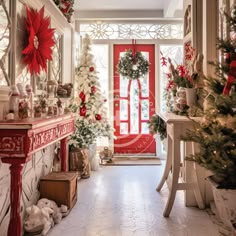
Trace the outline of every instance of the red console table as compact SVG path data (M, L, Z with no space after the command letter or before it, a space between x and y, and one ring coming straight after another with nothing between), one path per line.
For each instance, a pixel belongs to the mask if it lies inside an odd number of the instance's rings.
M11 205L10 220L8 228L8 236L21 236L22 232L22 224L20 212L20 204L22 189L22 172L23 164L31 160L32 154L42 149L55 142L60 140L61 152L61 171L67 171L67 136L73 133L75 128L74 123L75 117L70 114L46 118L35 118L16 121L0 121L0 157L3 163L7 163L10 164L11 181L10 203Z

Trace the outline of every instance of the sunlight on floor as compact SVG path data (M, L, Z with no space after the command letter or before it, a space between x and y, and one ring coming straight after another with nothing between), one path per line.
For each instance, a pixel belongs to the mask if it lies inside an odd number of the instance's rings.
M79 180L78 185L78 199L77 203L68 216L65 218L49 232L48 236L144 236L218 236L217 226L213 224L207 212L193 207L185 207L183 197L183 192L178 192L169 218L164 218L162 214L167 200L168 190L165 185L160 193L156 192L156 186L161 176L163 170L163 166L108 166L100 168L97 172L92 172L90 179Z

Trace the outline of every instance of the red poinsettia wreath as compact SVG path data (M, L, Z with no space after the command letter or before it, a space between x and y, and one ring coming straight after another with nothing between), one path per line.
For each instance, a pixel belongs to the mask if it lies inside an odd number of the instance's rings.
M50 22L50 17L44 17L44 6L38 11L34 9L26 7L27 16L24 23L25 23L26 29L28 33L28 44L21 53L24 55L23 62L27 65L29 70L31 74L39 74L41 68L47 72L47 60L52 60L52 50L51 48L55 43L53 39L54 31L56 29L49 28Z

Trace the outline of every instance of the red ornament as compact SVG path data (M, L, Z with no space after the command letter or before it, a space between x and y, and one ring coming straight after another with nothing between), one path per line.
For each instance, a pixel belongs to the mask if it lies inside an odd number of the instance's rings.
M90 72L93 72L94 71L94 67L92 66L89 68Z
M100 114L96 114L95 117L97 121L98 119L98 121L102 119L102 116Z
M85 101L86 96L85 96L84 92L80 92L79 96L82 102L86 102Z
M31 8L26 7L27 17L24 22L26 29L28 33L28 44L21 53L24 55L23 62L28 65L28 68L31 74L39 74L41 68L47 72L47 60L52 60L52 50L51 48L55 43L53 39L54 31L56 29L49 28L50 24L50 17L44 17L44 7L41 8L39 12Z
M97 87L93 86L91 87L91 91L93 94L96 93L96 88Z
M107 99L104 99L104 102L107 102Z
M85 105L81 107L80 108L80 116L85 116L86 114L86 110L87 110Z

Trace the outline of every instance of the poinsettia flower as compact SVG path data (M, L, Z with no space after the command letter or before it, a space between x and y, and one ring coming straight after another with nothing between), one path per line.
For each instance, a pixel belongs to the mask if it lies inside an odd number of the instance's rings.
M31 8L26 7L27 18L25 20L25 26L28 33L28 44L22 52L23 56L24 54L23 62L28 65L28 68L31 74L39 74L41 69L47 71L47 60L52 60L52 51L51 47L53 47L55 43L53 39L54 31L56 29L49 28L50 24L50 17L44 17L44 6L38 11Z

